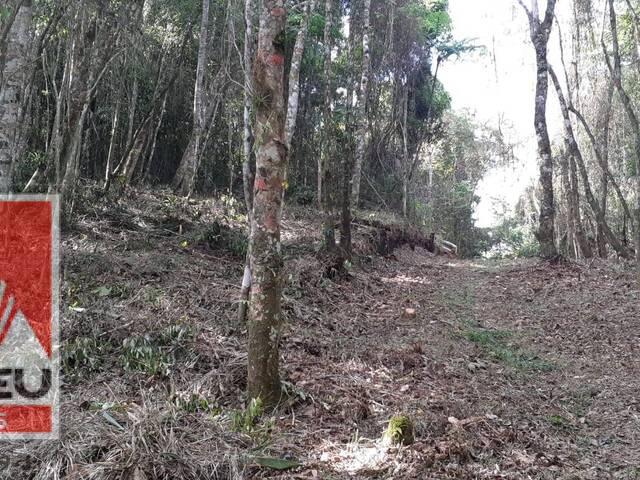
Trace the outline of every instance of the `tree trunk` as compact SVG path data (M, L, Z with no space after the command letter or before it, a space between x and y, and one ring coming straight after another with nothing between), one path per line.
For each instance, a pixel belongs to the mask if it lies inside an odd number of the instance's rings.
M335 230L334 200L335 194L333 159L334 131L332 106L333 94L333 84L331 79L332 67L332 41L331 36L333 0L325 0L325 23L323 40L324 56L324 95L322 143L322 150L319 156L318 193L323 219L322 232L325 251L334 252L336 247Z
M244 42L244 94L243 117L243 163L242 167L244 196L247 213L248 226L250 230L252 225L254 172L255 172L252 153L253 147L253 135L251 123L253 92L252 82L253 78L253 66L252 62L254 49L254 25L253 18L254 0L245 0L245 6L244 19L245 23ZM246 258L240 294L238 313L238 322L241 326L246 321L252 278L250 257L252 252L248 251Z
M635 222L635 228L634 237L636 260L640 263L640 124L630 97L622 84L622 65L619 46L616 14L613 0L609 0L609 15L613 48L613 66L603 40L603 47L607 65L630 123L634 138L634 148L636 160L636 170L635 183L636 203L633 218Z
M22 139L21 129L23 100L22 95L26 86L32 10L31 1L24 1L16 11L13 21L7 32L7 38L6 53L0 86L0 193L8 193L12 187L12 174L14 163L17 159Z
M608 82L605 105L601 109L598 120L597 129L600 134L599 144L601 145L600 152L600 156L596 155L602 170L600 177L600 207L603 218L598 220L597 233L597 241L598 255L602 258L608 258L607 245L607 240L602 225L606 219L609 190L609 144L610 122L614 89L613 83Z
M290 152L293 137L296 127L299 104L299 84L300 72L304 51L306 37L308 29L310 16L315 6L315 0L311 0L305 5L304 17L296 38L291 61L288 85L288 93L287 114L285 128L285 137L287 148Z
M173 185L175 189L185 196L190 196L193 191L200 158L202 151L202 143L206 128L206 112L207 108L204 96L204 76L209 56L209 20L210 0L202 0L202 14L199 39L198 56L193 107L193 127L188 148L186 149L176 174Z
M139 90L139 80L136 74L134 79L131 96L129 106L128 114L127 133L126 142L125 144L128 149L132 143L135 124L135 120Z
M370 79L370 18L371 0L364 0L364 22L362 43L363 53L362 72L360 86L360 98L358 104L356 116L357 126L355 159L352 183L352 205L357 209L359 202L361 178L366 148L367 120L366 114Z
M573 209L573 204L570 179L569 178L568 153L565 151L559 158L560 162L562 187L567 207L566 221L567 227L565 235L562 236L560 244L561 251L565 251L569 257L577 258L579 255L578 249L576 244L575 227L575 213Z
M158 135L163 122L164 116L166 112L166 108L168 93L167 91L164 95L162 104L158 120L154 130L151 146L143 174L142 181L146 182L148 179L156 149Z
M536 55L537 73L535 97L535 104L534 125L536 133L540 160L540 182L542 193L538 232L537 236L540 246L541 256L546 259L557 259L557 249L555 243L555 209L553 185L553 160L546 118L546 106L548 94L548 71L547 50L549 38L553 23L556 0L548 0L544 18L541 22L539 17L537 0L532 1L533 7L532 12L527 8L522 0L518 0L528 16L530 27L530 34Z
M248 393L250 398L260 398L265 405L276 405L281 397L281 387L279 373L279 345L282 319L281 310L282 267L283 263L280 245L281 202L286 159L285 128L285 110L283 94L285 51L283 40L286 22L286 13L283 0L263 0L262 4L257 53L254 65L254 92L263 100L257 103L255 110L256 128L256 176L254 187L253 219L250 238L251 250L251 269L253 274L248 323Z
M132 148L130 150L127 156L122 173L123 181L125 185L131 185L140 160L143 155L144 150L150 136L151 123L153 119L153 115L149 115L143 124L136 133Z
M564 139L566 150L566 156L563 167L566 168L566 179L563 178L563 183L565 183L567 204L568 208L569 224L571 228L570 235L571 240L578 248L580 252L576 251L576 259L581 255L585 258L592 258L593 252L586 236L582 222L580 208L580 199L579 186L576 165L576 155L581 154L577 151L579 149L574 135L568 108L558 79L552 67L549 65L549 73L553 81L560 102L562 115L564 122Z
M600 209L600 205L593 194L584 160L580 149L576 141L569 115L569 110L557 77L553 69L549 66L549 74L552 79L556 89L564 121L565 133L565 138L569 150L569 154L575 159L581 175L586 198L596 218L601 225L605 234L612 246L620 256L628 257L629 255L626 249L612 231L606 222L605 216Z

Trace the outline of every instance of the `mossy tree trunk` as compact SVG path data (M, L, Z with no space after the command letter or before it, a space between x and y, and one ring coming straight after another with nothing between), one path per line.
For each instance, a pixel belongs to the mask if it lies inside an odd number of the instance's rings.
M256 177L254 182L252 224L250 242L252 282L248 320L248 393L250 398L259 398L267 405L273 406L280 400L281 390L279 371L279 348L281 321L281 275L283 262L280 241L281 207L286 158L287 154L285 143L285 109L283 92L285 55L284 42L286 15L283 0L262 0L258 44L253 73L255 116Z

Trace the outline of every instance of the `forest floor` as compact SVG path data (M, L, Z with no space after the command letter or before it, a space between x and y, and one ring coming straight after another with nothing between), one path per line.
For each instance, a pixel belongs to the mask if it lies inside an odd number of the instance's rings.
M62 443L0 443L0 457L7 459L2 479L213 479L270 478L293 479L640 479L640 291L637 275L628 264L609 262L552 265L535 261L474 261L434 257L420 249L403 249L387 259L363 253L347 280L328 280L316 253L318 225L310 210L288 209L283 236L287 279L284 302L286 325L281 363L288 397L274 414L245 405L245 331L236 321L238 285L242 272L241 218L233 201L185 201L156 192L131 191L122 201L105 200L81 212L63 235L62 322L64 380L61 415ZM390 447L380 440L391 415L407 413L415 422L415 443L405 447ZM356 246L365 245L366 230L356 231Z

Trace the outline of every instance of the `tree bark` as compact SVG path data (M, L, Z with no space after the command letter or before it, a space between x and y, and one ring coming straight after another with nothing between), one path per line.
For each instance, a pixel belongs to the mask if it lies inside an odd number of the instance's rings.
M253 54L255 47L253 14L254 8L254 0L245 0L245 6L244 19L245 23L243 60L244 66L244 94L243 117L243 162L242 167L244 196L247 213L248 226L250 230L252 223L253 201L253 186L255 178L255 166L253 162L253 134L251 120L253 93L252 81L253 73ZM250 258L252 253L248 250L246 258L240 294L238 313L238 322L241 326L246 321L252 278Z
M528 16L530 27L530 37L535 49L537 68L534 123L537 139L540 162L540 183L542 191L541 206L537 236L540 246L541 256L546 259L556 259L558 254L555 242L555 207L553 185L553 160L546 118L546 106L548 94L548 70L547 51L549 38L553 23L556 0L548 0L544 18L541 22L539 17L537 0L532 0L533 7L530 12L522 0L517 0L523 8Z
M308 30L310 16L315 6L315 0L309 0L306 4L303 19L299 30L297 34L292 56L288 84L288 91L287 114L285 128L285 137L287 148L290 152L293 137L296 127L299 104L299 84L300 72L304 51L306 37Z
M607 65L629 121L634 137L634 148L636 159L635 191L636 195L636 203L633 218L636 226L634 236L636 260L640 263L640 123L631 99L622 83L622 66L618 36L617 23L617 19L613 0L608 0L609 8L609 16L613 48L612 54L613 58L613 65L610 57L603 40L603 48L605 55Z
M8 193L12 187L12 175L14 163L18 154L22 140L22 124L23 95L26 85L31 23L32 19L32 6L31 1L23 1L18 7L10 27L7 32L7 38L6 53L0 87L0 193Z
M209 22L210 0L202 0L202 13L199 38L198 56L193 106L193 127L189 144L184 154L176 174L173 187L183 195L188 196L192 194L195 184L195 180L202 148L202 142L206 129L206 105L204 96L204 77L209 55Z
M360 96L357 108L356 117L357 121L356 148L352 182L352 196L351 203L356 209L359 203L361 178L366 148L367 122L366 114L370 79L370 32L371 34L370 20L371 0L364 0L364 20L362 44L363 53L362 70L360 85Z
M576 163L576 156L581 154L575 138L567 104L558 79L552 67L549 65L549 73L553 81L559 100L564 123L564 141L566 149L566 156L563 167L566 168L566 180L563 180L568 191L566 191L566 197L568 209L569 223L571 229L570 233L572 242L578 247L579 251L576 251L576 259L581 255L585 258L591 258L594 254L586 236L582 222L580 207L580 197Z
M333 0L325 0L325 23L323 39L324 57L324 91L322 151L318 158L318 193L323 219L322 232L324 248L327 252L334 252L336 247L335 230L334 200L335 194L333 159L334 131L332 106L333 94L333 85L331 77L332 71L332 61L331 56L333 43L331 36Z
M624 246L612 231L606 221L604 213L600 210L600 204L593 194L584 160L580 149L577 143L570 119L568 107L558 79L552 67L549 67L549 74L552 79L556 89L564 121L565 137L569 151L568 153L574 158L580 171L587 201L596 217L609 241L618 254L624 257L628 258L629 254Z
M282 269L283 263L280 245L281 203L286 160L284 89L284 68L285 56L284 35L286 23L286 13L283 0L263 0L262 5L256 59L254 65L254 82L255 94L262 100L257 102L255 110L256 154L256 178L254 184L253 218L250 239L252 282L248 323L248 393L250 398L260 398L265 405L275 406L281 399L281 389L279 370L279 345L282 321L281 308Z

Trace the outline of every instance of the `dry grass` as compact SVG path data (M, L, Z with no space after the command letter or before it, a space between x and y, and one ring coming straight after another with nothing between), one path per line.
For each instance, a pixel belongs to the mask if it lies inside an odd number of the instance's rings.
M128 191L125 197L78 202L92 207L77 212L63 239L62 326L65 356L61 443L0 443L0 456L9 459L3 474L11 479L242 479L246 478L529 479L640 479L640 442L637 395L640 384L636 333L640 328L640 293L634 271L624 264L550 265L527 262L450 261L403 249L392 258L362 257L347 279L328 281L316 252L319 228L310 211L292 208L285 220L284 246L287 281L284 304L286 323L282 356L285 385L289 395L277 411L246 416L244 329L235 324L237 285L242 273L241 239L244 226L238 206L228 199L186 202L165 192ZM390 417L402 412L414 418L416 442L408 447L391 447L379 441ZM303 466L284 472L259 466L259 457L298 459ZM542 369L521 368L533 358L553 367ZM366 246L367 228L356 231L356 244ZM250 418L238 429L238 418Z

